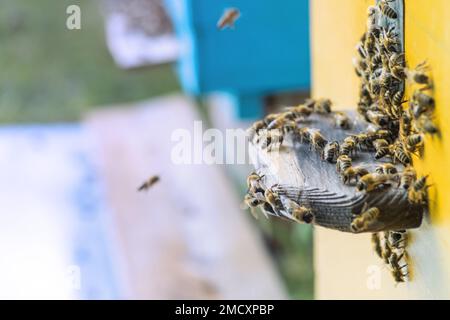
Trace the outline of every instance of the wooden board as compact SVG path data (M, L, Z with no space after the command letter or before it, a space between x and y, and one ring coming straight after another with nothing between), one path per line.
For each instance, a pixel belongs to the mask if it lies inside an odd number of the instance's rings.
M88 117L87 123L96 139L99 150L98 159L106 185L108 199L114 213L113 227L117 234L124 274L124 282L128 290L127 298L150 299L197 299L204 298L241 299L280 299L286 297L284 289L271 261L263 248L259 238L247 215L239 207L240 200L219 166L202 164L174 164L171 160L171 154L174 143L170 138L175 129L185 129L192 134L193 142L200 141L202 132L193 131L194 120L200 120L192 102L183 96L171 96L143 103L131 109L119 108L96 112ZM160 175L161 181L146 193L139 193L135 190L143 180L154 174Z

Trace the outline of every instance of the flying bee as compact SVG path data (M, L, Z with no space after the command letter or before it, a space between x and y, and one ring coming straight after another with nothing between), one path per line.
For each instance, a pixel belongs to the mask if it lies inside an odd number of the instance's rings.
M375 172L379 174L394 175L398 173L398 171L396 167L393 164L389 163L384 163L386 164L382 164L376 167Z
M408 151L413 153L414 152L415 152L418 147L423 143L423 138L422 134L412 134L407 137L405 142L405 146Z
M350 129L351 125L350 119L345 113L341 112L336 112L334 115L335 125L340 128L343 129Z
M353 220L350 226L351 230L355 233L360 232L367 230L370 226L378 217L380 213L380 210L376 207L372 207L368 209L367 208L367 203L365 203L361 213L355 218Z
M323 114L327 114L331 113L331 109L332 103L330 99L318 99L314 105L314 110L316 113Z
M368 170L363 167L359 166L355 167L352 166L343 171L342 170L341 177L344 184L349 184L353 182L351 181L360 181L363 177L369 173Z
M425 133L433 135L437 134L438 136L440 133L438 127L436 126L430 116L426 114L422 114L419 118L416 123L418 129Z
M411 203L416 204L426 204L428 200L427 191L427 190L429 186L426 184L427 176L423 176L423 177L419 179L414 183L412 187L408 189L408 199Z
M423 61L423 62L416 66L417 67L413 70L408 70L408 78L410 79L417 84L425 85L425 89L430 89L433 87L431 78L426 73L429 69L429 68L426 61Z
M382 127L387 125L389 122L389 117L381 112L369 110L366 114L368 121Z
M410 156L405 149L403 143L399 142L394 143L396 144L390 145L390 151L393 156L393 158L394 162L398 162L404 165L404 166L408 166L412 161Z
M375 155L375 159L380 159L385 156L390 154L389 151L389 144L387 140L383 139L376 139L373 143L373 145L376 151Z
M416 90L413 95L412 102L413 114L416 119L422 114L426 112L431 111L434 109L435 103L434 98L418 90Z
M311 137L311 145L312 145L314 149L318 151L323 150L327 143L327 141L318 130L314 132Z
M160 181L160 177L156 175L155 175L153 176L152 176L143 183L137 190L140 191L146 190L150 189L153 185Z
M413 185L417 178L417 175L415 169L411 166L409 166L405 168L401 174L400 181L400 187L406 190L410 188Z
M352 159L347 155L341 155L337 158L336 165L336 169L338 173L344 172L346 170L352 166Z
M391 7L390 7L388 3L393 1L395 0L381 0L379 4L379 7L382 14L391 19L397 19L398 15L396 11Z
M378 233L372 233L371 237L371 241L375 252L381 259L383 251L380 238Z
M334 142L327 143L322 152L322 159L327 161L331 163L335 162L335 159L338 157L339 153L339 143L336 141L332 141Z
M222 30L223 29L227 27L232 28L234 28L235 21L240 17L240 13L239 9L235 8L229 8L224 11L224 12L217 23L217 27Z
M396 178L396 175L380 174L374 173L370 173L365 175L360 178L356 185L356 190L361 191L370 192L377 189L381 187L384 187L392 184Z

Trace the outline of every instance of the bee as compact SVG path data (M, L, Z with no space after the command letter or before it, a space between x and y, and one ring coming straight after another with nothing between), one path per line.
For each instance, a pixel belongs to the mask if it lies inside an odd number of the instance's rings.
M351 124L350 119L345 113L341 112L337 112L334 114L335 124L336 126L342 129L350 129Z
M376 207L372 207L368 209L367 208L367 203L366 203L363 208L361 213L355 218L353 220L350 227L353 232L359 232L367 230L372 223L377 219L380 213L380 210Z
M315 102L314 107L314 111L317 113L322 114L326 114L331 113L331 109L332 103L330 99L319 99Z
M311 144L314 148L316 150L323 150L327 143L327 140L323 137L319 131L316 131L312 134L311 139Z
M404 166L408 166L412 161L410 155L406 152L402 143L397 143L393 145L392 151L394 162L397 161L404 165Z
M394 175L398 173L398 171L396 167L392 164L390 163L386 163L376 167L375 172L378 174Z
M364 42L362 41L361 41L357 44L356 49L357 51L361 59L367 59L368 54L364 46Z
M408 189L408 199L411 203L416 204L426 204L428 200L427 192L427 188L430 186L426 185L427 176L424 176L416 181L411 188Z
M260 193L264 193L264 189L261 183L261 181L264 176L265 175L260 176L258 173L254 172L252 172L247 178L247 193L252 194Z
M400 122L400 136L404 138L407 136L409 136L412 131L412 118L409 112L404 112L402 115Z
M341 146L340 151L340 155L349 155L354 152L356 151L357 141L356 137L354 136L350 136L346 138L345 138L343 143Z
M381 187L384 187L390 185L394 182L396 176L392 175L384 174L370 173L372 174L367 174L361 177L357 183L356 188L359 192L360 191L370 192L377 189Z
M389 245L393 248L398 250L403 249L406 247L408 238L408 234L407 234L406 230L401 230L397 231L391 231L387 232L388 238L387 236L387 241L389 241Z
M160 181L160 177L156 175L155 175L153 176L152 176L148 179L141 185L139 186L137 190L140 191L146 190L150 189L153 185Z
M417 84L424 85L426 89L431 89L432 87L432 81L430 77L426 74L429 68L426 61L423 61L423 62L416 66L417 67L413 70L409 70L408 72L408 76L411 80Z
M357 76L361 78L362 77L364 76L368 67L366 61L362 59L358 58L353 58L353 63L355 72Z
M295 117L292 112L286 112L281 114L277 117L271 122L269 124L267 127L268 130L278 129L282 129L283 133L284 132L288 131L293 129L291 128L296 127L296 125L294 121L293 123L293 118Z
M389 241L389 232L384 232L384 243L382 255L382 259L383 259L385 263L389 265L389 258L392 254L392 248Z
M313 130L309 128L305 127L303 128L299 128L297 129L297 133L300 138L301 143L311 143L312 139L312 137L314 134L314 130Z
M304 206L299 205L293 201L289 201L290 205L288 207L288 212L290 216L293 220L297 222L309 224L313 222L314 218L314 215L311 209Z
M322 159L332 163L334 162L339 153L339 144L337 141L333 141L333 142L328 143L325 147L322 152Z
M421 92L417 90L413 93L412 104L413 114L416 119L422 114L426 112L432 111L433 108L434 110L435 103L434 98L426 94Z
M382 14L391 19L397 19L398 15L396 11L391 7L390 7L388 3L393 1L395 0L381 0L379 4L379 7Z
M277 216L280 216L282 211L285 209L279 195L274 191L273 190L273 185L272 188L269 188L265 190L264 194L265 200L273 209L273 210Z
M367 120L372 123L382 127L388 125L389 121L389 117L386 115L378 111L374 111L370 110L366 113Z
M384 139L376 139L373 143L373 145L376 151L375 155L375 159L380 159L385 156L390 154L389 149L389 143Z
M336 169L338 173L344 172L346 170L352 166L352 159L347 155L340 155L337 159L336 165Z
M227 27L234 28L235 21L240 17L240 13L239 9L235 8L229 8L224 10L224 12L217 23L217 27L222 30Z
M380 238L378 233L372 233L371 237L371 241L375 252L381 259L383 251Z
M413 185L417 178L417 175L415 169L411 166L407 166L403 171L400 178L400 187L406 190L410 188Z
M390 54L398 52L398 46L400 45L400 41L398 37L398 35L393 32L395 27L393 24L388 30L384 29L380 39L381 44L384 51ZM388 60L387 63L389 63Z
M311 115L311 114L313 111L311 108L305 105L298 105L298 106L290 108L289 110L293 113L296 118L306 118Z
M250 128L247 129L247 133L249 137L250 141L253 141L254 137L258 135L259 135L260 131L266 128L267 125L266 124L263 120L259 120L254 123L253 124Z
M264 204L265 202L264 197L262 196L256 196L256 197L249 194L246 194L244 197L243 206L241 207L242 209L249 208L252 215L255 219L258 219L255 209L256 208ZM268 218L267 214L265 214L266 218Z
M341 177L343 181L344 184L350 184L353 180L357 181L369 173L368 170L360 166L356 166L358 167L350 167L342 171Z
M283 143L284 139L284 135L280 132L278 131L272 130L267 132L264 138L265 138L261 146L261 149L267 149L267 151L272 151L274 147L281 147Z
M413 134L406 137L405 145L406 149L410 152L414 152L423 142L423 138L422 134Z
M417 122L418 127L425 133L431 134L433 135L437 134L438 136L440 133L438 127L435 125L430 117L424 114L420 116Z
M401 270L406 267L408 267L407 266L406 262L403 266L400 266L400 262L404 255L403 252L400 256L395 253L391 253L391 254L388 259L389 263L391 267L391 272L393 276L396 283L403 282L405 282L405 277L407 276L407 272L406 274Z

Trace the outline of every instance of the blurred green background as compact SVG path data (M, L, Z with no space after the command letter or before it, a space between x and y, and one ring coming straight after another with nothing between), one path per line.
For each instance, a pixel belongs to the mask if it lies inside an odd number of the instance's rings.
M62 0L2 0L0 15L0 122L38 122L71 121L79 119L83 112L94 106L133 101L178 90L179 87L171 65L167 65L128 71L121 70L116 67L107 49L105 42L103 20L100 8L101 2L93 0L72 1ZM67 30L66 25L66 7L72 4L77 4L82 8L82 30Z
M126 71L116 67L107 49L104 34L104 26L100 1L88 0L75 1L61 0L3 0L0 15L0 122L6 123L75 121L81 119L83 113L94 107L137 101L180 90L172 65L165 65ZM259 219L257 222L268 247L284 279L291 296L298 299L313 299L312 230L310 226L295 225L273 219ZM66 30L66 7L72 4L79 4L82 12L82 30ZM205 116L205 104L200 102L201 112Z

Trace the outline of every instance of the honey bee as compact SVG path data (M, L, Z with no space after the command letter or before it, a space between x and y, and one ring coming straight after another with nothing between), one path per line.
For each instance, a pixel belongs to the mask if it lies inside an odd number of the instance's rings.
M409 112L404 112L402 115L400 123L400 136L404 138L407 136L409 136L412 131L412 118Z
M391 145L391 154L393 154L393 159L395 163L397 161L405 166L407 166L412 163L411 162L411 158L407 152L406 152L402 143L401 142L397 142L393 145Z
M224 11L224 12L219 20L217 24L217 27L222 30L223 29L227 27L232 28L234 28L235 21L240 17L240 13L239 9L235 8L229 8Z
M252 194L260 193L264 193L264 189L261 183L261 181L264 176L265 175L260 176L258 173L254 172L252 172L247 178L247 193Z
M334 114L335 124L336 126L342 129L350 129L351 124L350 119L345 113L341 112L337 112Z
M411 80L417 84L424 85L426 89L431 89L432 87L432 81L430 77L429 77L426 72L430 69L429 68L426 61L423 61L423 62L416 66L417 67L413 70L408 70L408 76Z
M323 114L327 114L331 113L331 109L332 103L330 99L319 99L315 102L314 106L314 110L316 113Z
M136 190L141 191L150 189L153 185L160 181L160 177L156 175L155 175L153 176L152 176L148 179L141 185L140 184L139 188Z
M423 142L423 138L422 134L412 134L407 137L405 143L406 141L405 145L406 149L410 152L414 152Z
M313 222L314 218L314 215L311 209L304 206L301 206L294 202L295 201L290 201L290 204L288 208L288 212L293 220L297 222L309 224Z
M333 142L327 144L323 150L322 155L322 159L332 163L334 162L339 153L339 144L337 141L333 141Z
M398 173L398 171L397 169L394 165L390 163L385 163L387 164L383 164L376 167L375 172L378 174L394 175Z
M299 105L288 109L294 114L295 118L306 118L311 115L311 114L313 111L311 108L305 105Z
M367 203L366 203L363 208L361 213L355 218L353 220L350 227L353 233L354 232L359 232L367 230L370 226L378 217L380 213L380 210L376 207L372 207L368 209L367 208Z
M392 96L391 103L391 109L393 116L397 119L401 115L402 111L402 104L406 102L403 98L404 94L403 90L399 90Z
M282 129L285 132L291 130L296 126L295 122L293 122L294 115L290 112L286 112L281 114L277 117L271 122L269 124L267 127L268 130L278 129Z
M265 138L261 146L261 149L267 149L268 152L272 151L274 147L281 147L283 143L284 139L284 135L281 132L272 130L266 133L264 138Z
M385 156L390 154L389 147L389 143L384 139L376 139L373 143L373 145L376 151L375 155L375 159L380 159Z
M263 120L259 120L254 123L253 124L250 128L247 129L247 133L249 137L250 141L252 141L253 140L255 136L259 135L259 132L264 129L265 129L267 125L266 124Z
M311 139L311 144L314 148L314 149L319 151L322 150L323 150L327 143L327 140L323 137L319 131L316 131L312 134Z
M380 238L378 233L372 233L371 237L371 241L375 252L381 259L383 251Z
M372 123L382 127L388 125L389 121L389 117L381 112L369 110L366 114L368 121Z
M274 185L272 188L269 188L265 190L264 194L265 200L272 208L276 215L280 216L282 211L284 210L284 206L281 200L279 194L274 191L273 190Z
M434 98L418 90L416 90L413 95L412 102L412 106L413 114L416 119L422 114L426 112L432 111L434 109L435 103Z
M388 30L384 29L381 38L381 43L382 47L386 52L390 53L394 53L398 52L398 46L400 45L400 41L398 37L398 35L393 32L395 27L393 24Z
M352 159L347 155L340 155L337 159L336 165L336 169L338 173L344 172L346 170L352 166Z
M393 175L384 174L370 173L372 174L367 174L361 177L357 183L356 188L359 192L360 191L370 192L377 189L381 187L384 187L390 185L395 181L396 177Z
M418 127L425 133L433 135L439 135L440 133L438 128L434 123L430 117L424 114L420 116L417 122Z
M263 197L257 196L256 197L249 194L246 194L244 197L243 206L240 208L244 209L248 207L250 210L250 212L255 219L258 219L255 209L256 208L259 206L263 205L265 202ZM266 217L267 219L267 215L265 213Z
M400 187L406 190L410 188L413 185L417 178L417 175L415 169L411 166L407 166L403 171L400 178Z
M391 253L391 254L388 259L390 267L391 267L391 273L396 283L403 282L405 282L405 277L408 275L401 270L406 267L407 267L407 264L400 266L400 262L404 255L403 252L400 256L395 253Z
M391 7L390 7L388 3L393 1L395 0L381 0L379 4L380 12L381 10L382 14L391 19L397 19L398 15L396 11Z
M346 138L345 138L343 143L341 146L340 151L340 155L348 155L348 156L356 151L357 142L357 138L354 136L350 136Z
M344 184L349 184L353 181L357 181L369 173L368 170L360 166L356 166L358 167L350 167L342 171L341 177L342 179Z
M313 133L314 135L314 130L313 130L309 128L305 127L303 128L299 128L297 129L297 133L300 138L300 142L303 143L310 143L312 139Z
M415 182L414 183L412 187L408 189L408 199L411 203L416 204L426 204L428 200L427 192L427 188L430 186L426 185L427 176L423 176L423 177L419 179Z

